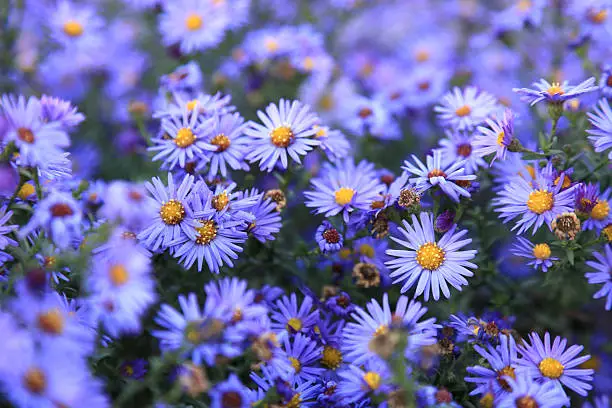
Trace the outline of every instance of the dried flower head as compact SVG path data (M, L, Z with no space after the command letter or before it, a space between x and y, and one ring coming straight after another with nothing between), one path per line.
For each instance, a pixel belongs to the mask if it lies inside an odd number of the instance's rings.
M370 263L365 263L361 262L354 265L352 277L356 279L357 286L366 288L373 287L378 287L380 283L380 273L377 267Z
M420 205L421 195L416 189L412 188L408 188L401 191L397 202L400 207L406 208Z
M285 208L287 203L286 198L286 197L283 191L279 189L272 189L265 192L264 198L268 198L272 200L272 201L276 203L276 211L280 212L283 208Z
M560 240L574 240L577 234L581 229L581 223L580 221L574 212L564 212L556 217L553 221L551 225L554 233Z

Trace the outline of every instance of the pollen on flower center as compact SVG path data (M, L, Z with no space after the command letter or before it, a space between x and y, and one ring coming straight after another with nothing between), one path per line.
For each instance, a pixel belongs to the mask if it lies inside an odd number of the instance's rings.
M515 404L517 408L539 408L539 404L537 402L533 397L529 396L525 396L518 398L515 400Z
M47 382L46 377L43 371L38 368L33 367L27 370L23 378L23 382L26 389L27 389L34 394L42 394L47 386Z
M351 188L343 187L342 187L335 191L335 201L338 205L342 205L343 206L349 204L352 200L355 194L355 190Z
M50 211L53 217L58 217L60 218L70 216L74 214L73 210L72 209L68 204L62 203L58 203L51 206Z
M530 193L527 202L527 206L529 210L537 214L541 214L552 209L554 203L553 194L554 193L543 190L537 190Z
M281 126L276 128L270 133L270 137L273 144L278 147L285 148L289 146L293 142L294 136L293 132L290 127L286 126Z
M196 140L196 136L190 128L182 128L179 129L175 138L174 143L180 148L186 148L192 145Z
M112 266L109 270L109 277L112 283L117 287L124 285L129 279L129 274L126 268L122 264L118 264Z
M591 22L595 24L600 24L604 23L607 19L608 15L608 11L605 9L601 9L603 10L597 11L593 10L589 11L588 15Z
M43 331L47 333L57 335L62 333L64 328L65 321L63 316L58 309L53 309L38 315L38 327Z
M35 188L32 184L28 183L25 183L20 189L18 193L18 197L24 200L26 199L35 193Z
M292 330L296 332L300 331L302 329L303 325L302 321L299 318L293 317L288 320L288 321L286 325L287 330L291 331Z
M609 216L610 208L608 201L604 200L598 200L596 205L595 205L591 211L591 217L596 220L602 220Z
M552 84L548 89L546 92L551 96L559 95L559 96L564 94L565 93L559 83L552 83Z
M66 22L65 22L63 26L63 30L65 34L71 37L77 37L81 36L84 32L84 28L83 28L82 24L75 20L70 20Z
M289 357L291 364L295 371L295 373L299 373L301 370L301 364L299 360L293 357Z
M20 140L27 143L31 144L35 141L35 137L31 129L20 127L17 131L17 135Z
M525 12L530 10L532 6L532 1L530 0L520 0L517 5L518 10L522 12Z
M442 177L446 178L447 176L445 172L439 169L434 169L430 171L427 176L429 178L438 177Z
M43 265L46 269L50 269L54 267L56 263L56 258L53 256L48 256L44 258L44 261Z
M546 260L550 258L551 254L551 250L548 244L544 243L540 243L540 244L535 245L533 249L533 255L538 259L542 260Z
M379 336L383 334L386 334L388 331L389 330L388 325L382 324L375 330L375 331L373 335L375 337Z
M472 147L470 143L463 143L459 145L458 144L456 151L456 152L459 156L468 157L469 157L472 151Z
M539 363L538 367L542 375L549 378L553 379L557 379L561 377L564 371L564 367L559 361L555 359L550 357L546 357Z
M197 106L199 102L197 99L193 99L195 100L188 101L186 105L186 106L189 111L193 111Z
M507 366L497 371L497 380L499 384L503 389L507 391L511 391L511 387L509 385L507 381L504 377L509 377L513 379L516 379L515 369L511 366Z
M165 224L171 225L175 225L179 223L184 219L185 215L185 210L183 204L175 199L172 199L162 205L160 209L160 217Z
M497 138L497 143L499 146L503 146L505 145L504 141L505 137L505 133L506 132L502 131L498 133Z
M380 374L377 373L372 371L368 371L363 377L364 382L366 383L370 390L376 390L380 387L381 383L381 378Z
M210 143L213 145L217 146L217 152L222 152L226 150L230 147L231 143L230 139L225 135L223 134L218 134L211 139Z
M331 228L326 230L325 230L322 235L326 242L328 243L335 244L339 242L340 240L340 235L336 229L335 228Z
M444 263L445 257L445 253L437 244L433 242L422 244L417 251L416 255L416 259L419 265L425 269L432 270L436 270Z
M203 24L203 20L201 16L199 14L195 13L190 13L185 20L185 27L190 31L196 31L202 28Z
M374 248L370 245L364 243L360 245L359 249L359 253L364 256L370 258L374 258L375 254L375 252Z
M198 235L196 238L196 243L200 245L206 245L213 241L216 237L218 231L216 223L212 220L208 220L204 221L199 221L203 226L195 228Z
M471 113L471 109L470 106L466 105L464 105L456 109L455 114L460 117L464 117L470 114Z
M430 54L427 50L421 49L422 50L418 50L415 55L415 58L417 62L425 62L429 60L430 58Z
M331 346L327 345L323 348L321 364L329 368L334 370L340 367L343 360L341 352L337 349Z
M221 211L222 210L227 206L229 202L229 198L226 192L223 192L214 196L212 199L212 205L217 211Z

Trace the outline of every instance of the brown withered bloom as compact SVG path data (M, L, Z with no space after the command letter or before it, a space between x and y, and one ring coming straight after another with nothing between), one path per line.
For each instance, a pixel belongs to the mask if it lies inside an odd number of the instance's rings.
M577 234L581 229L581 223L580 221L574 212L564 212L556 217L552 223L552 228L554 233L558 239L563 240L574 240Z
M181 368L179 378L179 383L188 395L194 398L210 389L210 383L206 373L202 367L194 365L193 363L186 363Z
M360 262L354 266L352 275L356 280L357 286L365 288L374 287L378 287L380 283L380 273L376 266L372 264Z
M330 285L324 285L322 289L322 301L326 300L336 295L338 291L338 287Z
M400 207L406 208L420 205L421 195L416 189L412 188L408 188L401 191L397 202Z
M398 343L399 343L401 334L398 330L392 330L390 331L385 331L375 336L369 341L368 346L369 350L375 353L382 358L386 360L390 358L395 350Z
M373 226L372 231L374 234L376 239L382 239L386 237L389 233L389 218L385 212L380 212L372 222Z
M268 198L272 200L272 201L276 203L276 211L280 212L283 208L285 208L287 203L286 201L286 197L283 191L279 189L272 189L265 192L264 198Z

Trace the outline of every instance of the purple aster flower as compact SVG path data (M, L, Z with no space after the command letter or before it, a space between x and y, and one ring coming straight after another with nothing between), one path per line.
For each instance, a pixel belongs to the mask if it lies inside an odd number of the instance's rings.
M493 203L497 207L494 211L499 212L504 224L520 216L520 218L512 230L518 229L518 233L521 234L533 226L533 235L545 223L549 226L558 214L573 211L573 204L575 185L561 192L564 182L555 183L548 175L553 166L549 164L546 169L539 169L533 168L533 180L527 180L520 176L513 177L503 190L499 192Z
M290 336L285 336L283 340L283 347L295 372L292 381L296 383L302 383L310 381L315 381L320 377L324 370L318 364L322 354L322 347L317 346L317 343L309 337L301 333L298 333L290 339Z
M340 293L327 299L325 303L325 307L331 311L335 315L344 318L353 313L356 307L352 302L350 296L345 292L340 292Z
M147 196L145 186L120 180L109 182L103 192L103 199L104 203L99 210L98 214L108 221L121 224L124 227L135 233L139 232L151 224L154 217L161 210Z
M265 284L261 289L256 291L256 295L254 301L259 304L263 304L269 306L267 307L272 307L274 303L284 292L284 290L278 287L272 286Z
M512 110L506 108L503 118L498 120L486 119L487 126L479 126L478 131L473 142L474 152L475 156L484 157L495 152L491 165L496 159L505 160L506 155L508 148L514 137L514 114Z
M5 262L13 258L4 251L7 247L12 246L17 246L18 242L6 236L17 229L19 227L16 225L7 225L13 213L12 211L7 211L7 206L2 206L0 209L0 266Z
M166 118L174 116L181 117L184 111L196 112L201 119L210 119L216 116L221 116L230 114L234 112L235 108L231 103L231 95L224 95L219 92L213 95L200 92L196 94L188 92L174 92L170 101L165 98L159 103L160 109L153 114L153 118Z
M42 248L41 252L36 254L36 258L42 268L50 274L53 281L57 284L61 281L67 282L70 279L65 275L70 273L70 269L65 266L60 270L57 267L57 257L62 253L59 249L49 245Z
M308 191L304 192L306 199L305 205L310 208L315 208L315 213L331 217L341 213L345 222L349 221L349 214L356 210L367 211L371 209L371 203L377 199L384 188L374 173L373 165L367 161L363 161L356 165L350 158L333 166L329 165L323 171L321 177L311 179L311 185L314 191Z
M265 112L258 111L258 116L263 125L251 121L244 133L251 138L252 149L247 155L247 160L254 162L259 162L260 169L271 172L280 160L282 169L288 169L288 156L300 165L300 157L322 143L314 138L316 132L313 126L317 123L318 119L309 106L297 101L291 101L280 99L278 106L270 103Z
M432 386L422 386L416 391L415 396L417 408L460 408L462 407L453 400L453 396L446 388L439 388Z
M390 383L392 376L389 370L383 362L369 362L362 368L355 365L351 365L338 373L339 377L337 392L339 398L346 403L357 403L365 400L370 396L376 396L381 394L385 394L391 391Z
M466 189L469 185L471 181L476 179L476 176L472 174L466 174L465 166L465 161L461 160L447 165L443 165L443 160L442 151L438 150L434 150L432 155L428 155L426 159L426 165L421 162L416 156L412 155L413 164L406 160L402 169L416 176L410 179L410 182L415 184L415 187L422 192L426 191L432 187L439 186L445 194L458 203L460 196L471 197L470 193Z
M345 127L351 132L359 136L364 136L368 134L380 139L395 140L399 139L401 135L401 131L398 124L392 116L390 111L383 105L382 101L375 99L370 99L362 96L358 96L344 101L345 106L343 110L345 118L342 122Z
M367 311L358 306L352 316L355 322L349 322L345 327L343 333L343 349L346 360L356 365L373 360L381 361L379 356L369 347L372 339L381 334L386 333L395 328L406 330L408 334L408 343L404 354L405 358L414 358L421 347L436 344L436 329L441 326L435 324L435 317L420 321L428 310L415 300L409 301L406 296L400 296L396 305L394 314L391 311L387 293L384 293L381 305L374 298L366 305Z
M526 376L520 375L515 379L507 376L505 380L511 389L511 392L505 394L495 402L495 408L536 407L541 408L557 408L569 406L569 398L560 390L551 383L539 383Z
M318 322L319 318L319 309L313 309L313 298L306 296L300 306L298 307L297 295L292 292L290 297L284 296L276 302L275 307L271 315L271 326L273 330L280 332L285 330L290 333L306 332Z
M567 338L556 337L552 345L550 341L550 334L546 331L543 343L537 333L530 333L531 344L525 341L523 345L518 346L521 356L518 362L517 374L524 374L543 384L552 383L558 387L562 385L574 391L584 397L592 387L589 383L592 381L594 370L574 368L590 359L590 355L576 357L585 347L574 344L566 350Z
M137 380L142 380L147 372L148 362L141 358L132 360L124 361L119 368L120 373L123 377L132 379Z
M168 187L164 186L160 179L156 177L150 182L145 183L146 188L150 193L152 197L149 198L150 205L154 208L155 215L148 227L138 234L138 238L148 248L153 251L167 248L171 242L176 241L184 234L193 235L191 230L198 225L188 218L186 210L188 206L188 201L194 193L200 190L200 182L194 182L194 177L190 175L186 175L178 188L176 188L172 174L168 173Z
M590 284L602 284L602 287L592 296L595 299L606 297L605 310L612 310L612 276L610 272L612 269L612 248L609 244L604 247L604 253L593 252L593 256L595 257L596 261L587 261L586 264L595 271L584 274Z
M314 125L315 132L315 138L322 143L319 145L320 149L324 152L329 160L333 162L336 162L348 156L352 149L351 144L344 134L341 131L324 126Z
M610 212L610 206L609 202L612 194L612 188L607 188L605 191L598 195L594 205L588 213L588 219L583 224L583 230L590 230L594 229L600 231L612 222L612 215ZM599 190L599 183L596 184L597 190Z
M590 136L588 138L594 148L595 152L600 153L612 148L612 110L607 100L602 98L594 109L594 112L587 113L589 120L593 127L592 129L587 130L587 132ZM608 155L608 159L612 159L612 150Z
M466 172L470 174L476 173L479 167L485 167L486 163L481 156L475 154L475 140L472 135L462 132L456 132L446 131L446 138L440 140L440 151L442 151L443 166L446 167L459 161L463 161Z
M532 266L536 269L541 268L543 272L547 272L549 268L553 265L553 262L558 260L559 258L551 256L552 252L550 246L546 243L542 243L534 244L530 241L522 237L518 236L514 245L511 250L511 253L517 256L530 259L528 265Z
M461 239L467 234L467 230L457 231L456 224L438 240L436 240L433 223L433 214L422 212L419 221L416 216L412 214L412 227L407 221L403 219L403 227L397 228L403 237L399 238L391 236L392 240L406 248L399 250L387 250L387 254L396 258L385 263L393 271L390 276L395 279L393 283L404 282L400 292L404 293L416 284L415 297L424 294L424 300L428 300L431 292L435 301L439 299L441 290L446 298L450 297L449 284L461 292L461 286L469 284L465 278L473 276L473 272L466 268L477 269L476 265L470 262L476 255L477 250L459 250L473 241L469 239Z
M520 30L527 24L534 27L538 27L541 24L546 6L546 0L519 0L493 17L493 25L497 30L501 32L513 30Z
M202 73L198 63L194 61L191 61L186 64L178 67L170 74L164 75L160 78L160 84L163 90L173 93L176 92L181 92L196 93L203 85Z
M583 408L609 408L611 404L610 398L608 396L602 395L597 397L595 397L593 405L589 402L585 402L582 407Z
M90 51L94 48L100 47L103 43L102 30L105 24L98 11L90 5L82 5L66 0L59 0L54 8L51 8L51 13L48 17L48 23L51 30L51 37L54 41L71 50L86 51Z
M243 194L248 197L258 197L258 201L247 211L253 215L254 219L249 225L247 229L248 233L261 242L271 241L275 239L275 235L279 232L282 226L280 213L276 210L276 203L269 198L265 198L260 194L258 190L254 189Z
M236 374L232 373L228 378L228 379L215 385L213 389L208 393L211 400L211 408L225 408L229 407L240 408L250 408L254 402L251 397L249 391L240 381Z
M434 224L434 228L435 232L440 233L444 233L450 230L454 225L455 212L450 210L446 210L440 214L436 219Z
M52 190L49 195L39 202L35 207L34 213L28 224L23 227L19 232L19 236L23 238L37 229L42 228L53 241L58 248L63 249L67 248L74 240L78 240L82 235L82 212L79 203L75 201L71 194Z
M333 253L339 251L343 246L343 238L341 233L328 221L324 220L320 226L316 230L315 238L322 253Z
M575 86L570 86L568 80L561 83L550 83L543 79L533 84L535 89L523 88L514 88L513 91L519 94L524 102L530 103L532 106L540 102L544 101L550 104L559 104L587 93L597 91L599 87L595 86L595 78L592 77Z
M605 65L602 69L602 74L598 83L602 96L609 99L612 98L612 65Z
M317 407L316 398L320 393L320 385L311 381L304 382L294 385L279 377L277 372L265 366L261 369L262 377L251 371L250 377L257 385L259 389L254 399L254 405L258 405L263 399L268 391L272 388L275 388L276 394L280 399L281 406L290 406L295 405L306 408Z
M511 389L505 377L516 378L516 370L518 358L516 343L514 339L511 335L500 335L500 344L496 347L489 344L484 348L478 345L474 345L474 349L481 357L485 359L490 367L476 366L468 367L467 372L472 376L465 377L465 381L476 384L476 388L469 395L484 395L492 391L497 397L511 391Z
M590 214L594 207L597 205L599 197L599 184L587 183L582 183L578 185L575 191L575 211L586 214Z
M19 184L19 177L17 169L12 166L8 163L0 163L0 197L10 197L17 188Z
M81 113L77 111L77 107L73 106L70 102L57 98L45 95L40 98L41 112L41 117L44 122L57 122L61 123L64 130L68 131L76 127L85 120L85 116Z
M54 160L63 153L63 149L70 145L70 139L67 133L63 130L61 122L43 122L42 117L42 109L40 101L32 96L28 99L22 96L16 98L10 95L3 95L0 101L2 111L8 123L8 128L5 137L5 142L13 141L19 150L19 158L21 166L34 166L45 168Z
M245 229L251 223L255 221L254 216L251 210L258 202L262 198L263 194L252 190L253 195L248 191L235 191L237 184L234 182L222 182L215 185L215 189L211 192L212 196L211 201L212 206L218 216L228 219L235 220L241 220Z
M441 104L434 107L434 111L438 114L439 121L445 126L461 131L473 129L484 122L497 108L497 101L492 95L475 87L470 86L462 90L456 87L453 90L442 97Z

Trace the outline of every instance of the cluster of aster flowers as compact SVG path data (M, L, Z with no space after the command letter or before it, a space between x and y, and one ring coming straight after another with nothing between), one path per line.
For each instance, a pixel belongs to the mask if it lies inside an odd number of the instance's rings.
M607 321L612 307L612 179L610 175L612 155L612 3L607 0L456 1L286 0L23 0L0 7L0 285L0 405L20 407L153 407L506 408L609 407L612 394L612 352Z

